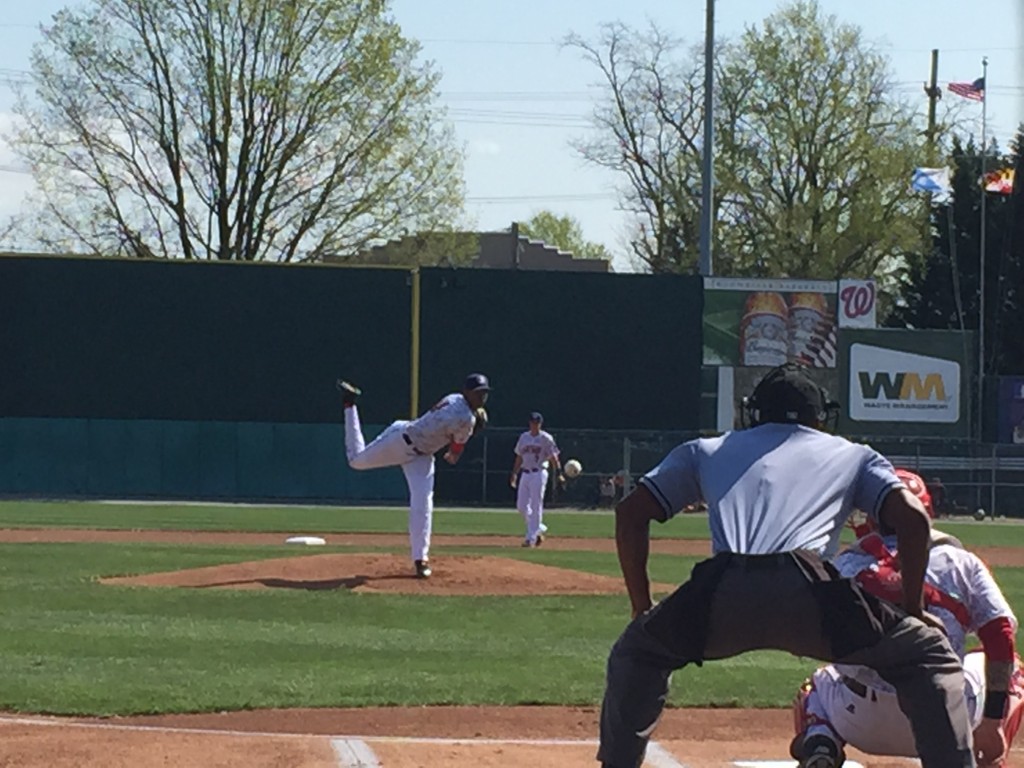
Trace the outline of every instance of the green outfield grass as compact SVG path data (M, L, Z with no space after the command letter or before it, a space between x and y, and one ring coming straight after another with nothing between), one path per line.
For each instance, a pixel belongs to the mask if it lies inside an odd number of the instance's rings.
M8 502L0 502L0 527L83 527L101 529L134 529L318 533L398 533L407 531L408 508L384 507L369 508L316 506L289 507L234 505L202 505L42 502ZM434 512L434 530L440 534L481 534L522 536L523 520L513 508L439 509ZM610 511L553 510L545 513L548 524L557 528L559 536L593 538L613 536L614 518ZM707 518L693 516L676 520L669 525L655 527L654 536L681 538L707 538Z
M0 528L73 527L118 530L134 529L303 533L404 533L407 529L407 508L398 507L265 506L249 505L117 503L43 501L0 501ZM470 535L522 535L523 520L514 509L490 508L442 509L435 510L434 529L437 534ZM958 537L969 546L1024 546L1024 525L1019 521L985 521L939 520L936 526ZM614 518L611 511L554 510L545 512L545 519L557 536L576 538L611 538L614 534ZM665 524L652 526L652 538L708 539L709 535L706 515L680 515Z
M290 547L177 546L146 544L0 544L0 670L0 709L68 714L113 714L210 711L264 707L438 704L598 704L601 695L605 654L629 616L626 597L468 598L354 594L346 591L153 589L104 586L98 577L156 572L298 554ZM0 503L0 526L52 525L121 528L337 532L347 530L404 531L405 510L76 504ZM672 705L785 706L814 663L775 653L759 653L683 671L674 677ZM619 577L615 553L509 548L499 555ZM491 511L441 511L434 525L438 533L521 533L518 515ZM966 523L946 527L968 542L1024 546L1024 526ZM549 522L561 536L611 536L609 514L553 513ZM674 584L686 578L694 558L653 556L650 569L654 580ZM1016 611L1024 613L1024 569L998 569L996 574ZM706 536L706 519L691 516L657 528L684 537ZM458 548L436 553L438 563L448 553L496 555L494 548ZM316 551L352 551L330 546Z

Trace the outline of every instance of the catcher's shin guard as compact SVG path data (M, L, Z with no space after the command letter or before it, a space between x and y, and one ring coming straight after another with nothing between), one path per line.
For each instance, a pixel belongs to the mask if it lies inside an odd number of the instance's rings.
M813 718L807 710L806 703L808 697L813 686L813 681L809 678L802 683L797 692L792 705L794 720L794 732L796 736L801 736L811 723Z
M802 764L805 758L804 742L808 735L808 730L815 726L823 726L827 729L829 739L837 745L838 751L834 758L835 768L839 768L845 760L845 754L842 748L844 741L831 723L811 711L808 702L811 694L814 690L814 683L813 678L808 678L798 689L792 705L795 735L790 744L790 753L792 758Z

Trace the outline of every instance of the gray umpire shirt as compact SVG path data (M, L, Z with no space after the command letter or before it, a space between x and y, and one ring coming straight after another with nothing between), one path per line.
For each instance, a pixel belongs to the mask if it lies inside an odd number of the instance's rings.
M891 489L903 485L888 460L869 447L810 428L789 424L769 424L684 443L672 450L661 463L641 479L670 517L700 500L707 502L713 552L731 552L741 554L769 554L808 548L829 559L838 551L841 530L855 508L863 511L877 521L880 504Z

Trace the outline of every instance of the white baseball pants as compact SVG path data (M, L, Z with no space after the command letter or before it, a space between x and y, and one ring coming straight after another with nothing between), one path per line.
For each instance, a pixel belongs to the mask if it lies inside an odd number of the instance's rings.
M433 455L417 453L403 438L408 421L395 421L367 446L365 442L356 406L344 408L346 454L349 465L356 470L364 470L394 466L400 466L405 476L410 495L408 526L412 560L427 560L429 555L432 521L435 464Z
M817 670L812 677L812 686L804 705L805 712L816 721L807 728L807 736L822 733L833 738L837 735L857 749L870 754L892 756L918 757L910 721L900 708L895 691L877 690L869 686L862 697L843 682L842 676L834 666L828 665ZM977 728L982 718L985 686L984 656L982 652L967 653L964 659L965 699L972 730ZM822 719L832 726L821 724Z
M538 535L546 531L547 527L543 523L543 500L548 478L548 472L545 468L534 472L522 471L519 478L517 492L517 509L523 517L526 523L526 541L532 543L536 541Z

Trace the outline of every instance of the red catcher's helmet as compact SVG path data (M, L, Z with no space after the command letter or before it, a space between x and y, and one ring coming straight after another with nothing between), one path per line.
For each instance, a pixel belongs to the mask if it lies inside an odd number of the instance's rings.
M895 473L904 484L907 489L919 499L930 517L935 518L930 493L923 479L918 475L906 469L896 468ZM855 535L859 539L877 530L877 525L861 513L857 513L860 517L850 519L849 524Z
M931 496L926 484L920 476L906 469L898 468L894 472L903 482L907 489L921 501L930 517L934 518L934 514Z

